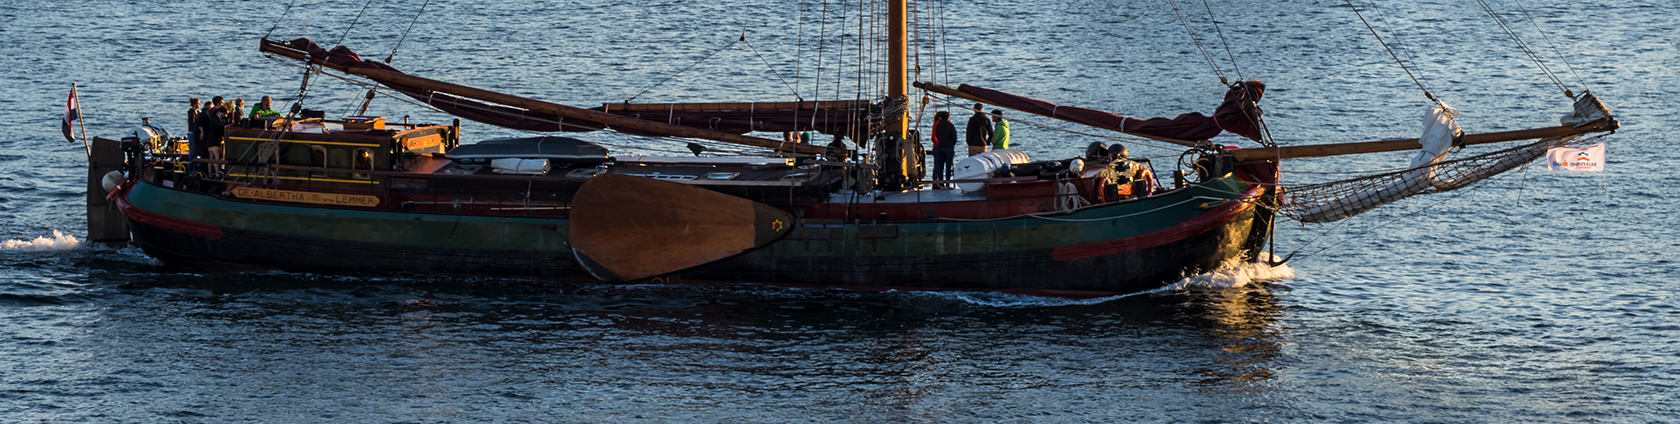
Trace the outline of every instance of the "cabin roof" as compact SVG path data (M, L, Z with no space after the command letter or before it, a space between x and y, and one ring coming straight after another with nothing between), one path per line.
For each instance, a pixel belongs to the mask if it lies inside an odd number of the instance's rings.
M443 154L451 160L512 158L543 159L553 159L569 161L604 161L608 159L608 150L591 142L568 137L550 136L534 137L509 138L486 140L473 144L461 145Z

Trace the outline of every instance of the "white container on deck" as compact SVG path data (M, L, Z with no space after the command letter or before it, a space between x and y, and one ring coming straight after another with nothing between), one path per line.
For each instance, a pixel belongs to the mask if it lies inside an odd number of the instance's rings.
M981 154L967 157L954 165L953 179L961 180L968 179L980 179L989 178L993 172L1008 165L1018 164L1030 162L1029 156L1020 150L1012 149L1003 149L999 150L991 150ZM973 182L971 183L958 183L957 185L963 192L974 192L983 189L985 183Z

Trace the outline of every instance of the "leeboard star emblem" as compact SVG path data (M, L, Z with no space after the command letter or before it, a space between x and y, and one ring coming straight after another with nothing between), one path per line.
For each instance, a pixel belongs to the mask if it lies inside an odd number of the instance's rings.
M784 224L781 220L777 219L777 220L773 221L771 228L775 231L780 231L784 228Z

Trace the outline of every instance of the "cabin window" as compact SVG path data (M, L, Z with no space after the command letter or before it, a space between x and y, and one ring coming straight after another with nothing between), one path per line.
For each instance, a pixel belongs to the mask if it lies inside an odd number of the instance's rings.
M287 165L302 166L310 166L310 150L308 146L293 144L285 148L283 158L283 163Z
M373 170L373 160L370 149L355 149L351 154L351 168L358 170ZM370 179L370 174L357 173L352 176L358 179Z
M327 158L327 149L321 146L310 146L310 162L309 166L319 168L326 166ZM327 176L325 172L312 170L310 172L312 177L323 178Z
M226 144L226 150L224 153L224 159L232 161L234 160L241 161L253 161L254 153L250 151L253 143L243 142L230 142Z
M347 150L340 148L333 148L328 151L327 160L327 168L347 169L350 168L350 155Z

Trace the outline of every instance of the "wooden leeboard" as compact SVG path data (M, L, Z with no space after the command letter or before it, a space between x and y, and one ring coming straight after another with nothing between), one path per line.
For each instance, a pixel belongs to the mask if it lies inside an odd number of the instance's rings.
M309 192L243 187L236 187L231 191L235 197L247 199L343 206L373 207L378 205L379 200L377 196L330 193Z
M794 221L786 212L749 200L687 185L636 177L609 174L599 176L582 185L574 198L569 221L570 244L578 253L580 263L603 280L611 282L638 280L683 270L731 257L772 242L791 231Z

